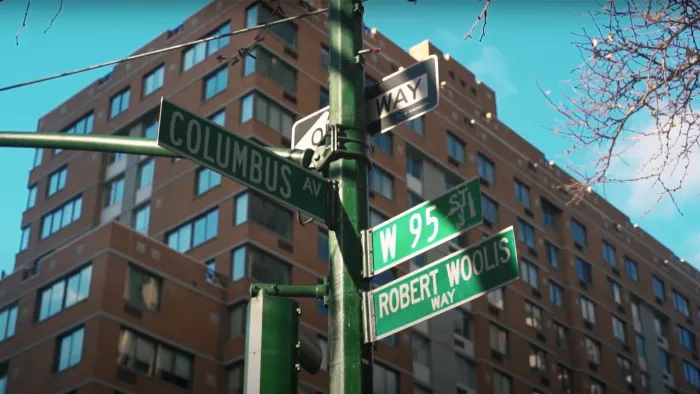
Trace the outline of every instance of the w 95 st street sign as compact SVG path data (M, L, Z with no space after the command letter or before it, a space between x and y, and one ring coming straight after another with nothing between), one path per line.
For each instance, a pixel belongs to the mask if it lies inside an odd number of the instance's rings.
M519 279L519 270L514 232L512 226L476 245L458 251L418 270L414 271L372 291L363 294L364 332L364 342L368 343L376 341L468 302L488 292Z

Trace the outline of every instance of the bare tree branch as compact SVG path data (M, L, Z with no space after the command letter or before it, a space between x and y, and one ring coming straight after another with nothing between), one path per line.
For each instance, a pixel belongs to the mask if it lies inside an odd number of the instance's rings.
M44 33L45 35L52 26L54 22L62 10L63 4L63 0L60 0L59 8L57 12L51 20L49 26L45 29Z
M579 180L562 187L573 194L572 201L578 201L597 184L641 182L650 186L649 199L655 199L652 210L667 196L680 213L675 193L682 189L687 179L693 155L700 155L700 114L696 113L699 102L700 51L694 32L700 27L700 4L692 0L610 0L599 4L600 9L587 13L594 26L594 31L581 30L573 44L579 51L583 62L572 71L577 76L570 82L572 93L562 92L563 102L556 103L538 83L538 87L548 102L564 119L564 126L555 128L555 132L570 139L573 143L568 153L583 151L594 157L587 164L571 166ZM626 160L627 156L643 154L647 155L636 160L638 168L633 168ZM641 121L651 122L650 126L641 128ZM653 190L661 190L654 197Z
M19 37L21 33L26 25L27 15L28 17L28 11L31 4L31 0L27 0L27 6L26 8L21 26L16 34L16 46L19 46Z
M486 0L485 5L481 12L477 17L476 21L475 21L470 29L464 37L464 41L471 37L472 34L483 17L482 33L479 40L481 42L485 36L487 21L487 13L489 8L491 4L491 0Z

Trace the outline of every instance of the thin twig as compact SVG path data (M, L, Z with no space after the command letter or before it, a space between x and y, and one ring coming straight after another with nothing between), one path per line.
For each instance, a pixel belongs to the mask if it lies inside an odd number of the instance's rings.
M487 12L491 4L491 0L486 0L486 3L480 14L478 15L476 20L473 24L470 29L464 37L464 40L468 39L476 28L481 20L484 19L484 23L482 29L482 33L481 37L479 41L481 41L485 35L485 30L487 22Z
M44 33L45 35L52 26L54 22L60 13L62 9L63 4L63 0L60 0L59 8L57 12L51 20L49 26L45 29Z
M27 0L27 6L26 8L21 26L16 34L16 46L19 46L19 37L21 33L26 25L27 15L28 17L28 12L31 2L31 0Z

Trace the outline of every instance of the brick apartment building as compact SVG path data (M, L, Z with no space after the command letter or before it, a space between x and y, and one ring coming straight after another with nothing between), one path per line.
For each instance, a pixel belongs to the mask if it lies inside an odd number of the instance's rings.
M554 189L571 178L498 119L494 92L426 40L405 52L376 30L366 29L366 46L384 49L366 60L369 83L435 53L440 58L441 99L439 109L375 138L371 182L371 220L372 226L471 177L481 177L485 225L375 279L380 284L509 226L516 226L522 280L377 343L374 379L375 393L496 394L698 393L700 381L696 339L700 322L700 274L596 194L576 206L566 206L567 194ZM327 231L319 223L301 227L294 213L188 160L48 149L37 151L28 182L29 200L22 219L22 239L14 271L0 281L0 394L174 393L227 394L242 393L246 303L250 281L315 284L328 273ZM294 121L328 104L327 14L272 27L254 57L231 67L217 60L217 55L231 56L255 34L238 35L120 65L39 120L38 132L89 133L155 137L161 96L220 124L235 133L271 146L288 146ZM267 21L271 10L261 3L215 0L179 26L159 36L135 53L169 46ZM303 331L326 346L327 310L315 300L301 299ZM301 371L300 387L303 392L328 392L328 373L323 371L313 376ZM289 16L321 4L291 1L284 3Z

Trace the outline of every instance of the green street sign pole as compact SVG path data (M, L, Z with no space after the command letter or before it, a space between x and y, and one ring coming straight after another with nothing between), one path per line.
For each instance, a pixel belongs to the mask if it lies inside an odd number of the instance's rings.
M369 280L364 279L362 273L364 257L361 232L368 228L368 175L370 138L366 131L364 83L364 69L359 52L363 44L363 8L361 0L330 0L329 31L330 60L329 81L329 98L330 110L328 132L331 148L338 155L330 157L327 172L328 176L337 186L338 198L334 200L334 220L329 225L330 272L329 277L329 358L330 394L357 394L372 393L372 376L373 358L371 344L363 344L362 299L361 292L369 290Z
M369 230L369 240L366 261L369 263L365 272L365 276L370 277L376 275L456 237L481 224L483 220L480 191L480 182L478 178L474 178L456 186L446 193L430 201L426 201L380 224Z
M229 178L246 185L282 204L324 222L326 218L327 199L329 195L329 186L326 180L314 172L307 170L280 156L259 144L231 133L209 120L201 117L162 99L157 140L158 145L176 153Z
M512 226L476 245L458 251L395 280L364 295L363 300L366 325L364 342L371 343L470 301L488 292L519 279L519 270L514 232Z

